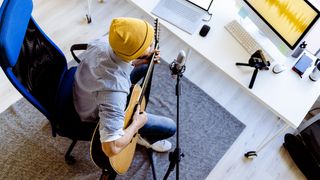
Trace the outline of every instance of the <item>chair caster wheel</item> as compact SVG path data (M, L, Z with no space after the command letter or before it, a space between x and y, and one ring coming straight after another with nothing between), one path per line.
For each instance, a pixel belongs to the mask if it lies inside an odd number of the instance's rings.
M68 165L72 165L73 164L77 161L76 160L73 156L65 156L65 161Z
M257 158L257 154L256 151L249 151L243 155L246 156L244 157L251 159L255 158L256 156Z
M90 24L91 22L91 16L90 16L86 14L87 23Z

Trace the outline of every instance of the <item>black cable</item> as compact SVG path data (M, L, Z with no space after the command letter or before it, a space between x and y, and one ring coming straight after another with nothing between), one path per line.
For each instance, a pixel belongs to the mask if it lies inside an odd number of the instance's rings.
M313 117L314 116L315 116L312 112L316 110L320 110L320 107L316 107L314 108L309 110L306 116L307 117L309 115Z
M308 115L309 114L314 111L317 110L319 110L320 108L320 107L315 107L317 108L314 108L308 111Z

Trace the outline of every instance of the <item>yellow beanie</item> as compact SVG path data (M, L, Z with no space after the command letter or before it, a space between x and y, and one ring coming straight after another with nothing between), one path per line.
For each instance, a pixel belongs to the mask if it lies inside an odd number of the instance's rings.
M109 43L115 54L127 62L129 62L139 57L145 52L152 42L154 37L154 30L152 26L147 22L139 19L133 18L117 18L112 21L109 32Z

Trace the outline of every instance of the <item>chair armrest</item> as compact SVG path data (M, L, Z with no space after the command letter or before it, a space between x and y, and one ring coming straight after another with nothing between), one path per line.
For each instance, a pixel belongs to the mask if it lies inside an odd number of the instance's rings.
M86 50L88 46L88 44L75 44L71 46L70 50L72 55L74 59L77 63L79 63L82 61L75 55L74 51L79 50Z

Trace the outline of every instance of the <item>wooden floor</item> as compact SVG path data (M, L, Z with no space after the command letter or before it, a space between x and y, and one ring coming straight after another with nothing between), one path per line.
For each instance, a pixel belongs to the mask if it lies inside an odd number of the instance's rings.
M283 138L283 134L276 139L268 146L260 152L258 157L253 160L244 159L243 155L246 151L253 150L265 139L285 125L283 121L279 120L275 115L243 90L231 79L213 65L209 63L197 53L193 53L186 63L187 69L184 75L200 87L247 126L242 133L215 167L209 175L207 179L212 179L223 180L227 179L234 180L242 180L253 179L257 180L266 179L266 180L275 179L281 180L284 179L291 180L306 179L290 158L288 154L282 146ZM92 24L86 24L85 17L87 5L85 0L55 0L51 1L39 0L34 0L34 6L33 15L35 19L52 40L60 47L67 57L67 59L71 59L69 49L72 44L86 42L106 34L112 18L122 16L128 16L149 19L144 13L124 0L106 0L102 4L97 1L93 1L92 6ZM180 49L188 50L188 46L164 29L161 30L161 56L169 62L173 60ZM1 71L0 78L0 95L1 99L0 104L0 110L1 112L21 97L8 82ZM293 128L287 131L292 132ZM214 143L211 148L215 148Z

